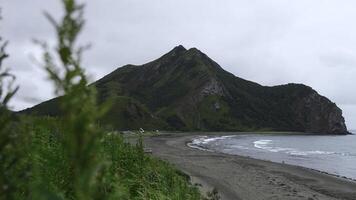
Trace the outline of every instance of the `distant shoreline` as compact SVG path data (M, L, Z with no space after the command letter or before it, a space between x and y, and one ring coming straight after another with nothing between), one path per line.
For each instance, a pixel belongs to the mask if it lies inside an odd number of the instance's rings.
M223 199L245 199L249 200L268 199L327 199L356 199L356 182L336 175L329 174L315 170L293 165L283 164L246 157L207 151L202 151L185 145L195 137L203 135L199 133L167 133L169 134L150 137L145 139L145 145L152 149L153 155L165 160L173 164L179 169L186 173L192 178L192 182L202 186L201 191L207 191L214 187L217 188ZM227 135L230 133L208 133L204 132L204 135ZM233 132L235 135L240 133Z

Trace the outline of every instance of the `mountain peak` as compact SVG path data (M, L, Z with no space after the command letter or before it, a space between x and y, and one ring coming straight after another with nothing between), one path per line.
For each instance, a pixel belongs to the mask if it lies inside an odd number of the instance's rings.
M175 49L172 50L177 50L181 51L181 50L185 51L186 49L183 45L179 45L173 48Z
M192 55L200 55L205 54L198 49L194 47L189 49L186 49L183 45L179 45L175 47L172 50L165 54L166 55L173 56L177 56L182 55L186 53Z
M172 50L165 54L157 60L161 60L161 59L165 60L169 59L168 60L177 58L186 52L187 50L184 46L180 45L177 46L172 49Z
M179 53L187 51L187 50L184 46L180 45L179 45L175 47L168 53Z

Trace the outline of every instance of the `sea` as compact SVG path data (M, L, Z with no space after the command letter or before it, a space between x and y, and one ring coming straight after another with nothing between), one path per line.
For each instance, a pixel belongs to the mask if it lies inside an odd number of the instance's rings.
M201 136L194 139L188 144L190 147L197 148L204 150L236 155L246 156L258 159L267 160L275 162L301 166L352 179L356 180L356 135L342 135L338 136L322 135L273 135L249 134L247 135L232 135L213 137L215 136ZM350 131L355 134L356 131Z

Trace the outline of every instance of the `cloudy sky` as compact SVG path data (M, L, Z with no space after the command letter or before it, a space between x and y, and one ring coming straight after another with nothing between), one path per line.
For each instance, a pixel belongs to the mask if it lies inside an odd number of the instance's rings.
M126 0L87 0L86 14L87 24L81 36L81 43L91 42L92 47L85 55L85 66L88 73L95 80L125 64L143 64L160 56L181 43L187 48L196 47L207 54L224 68L237 76L257 82L264 85L277 85L292 82L301 83L311 86L321 94L326 96L342 108L349 129L356 129L356 14L356 0L243 0ZM41 68L36 65L33 58L38 56L40 51L32 42L33 38L54 42L54 31L43 16L43 11L48 11L60 18L62 9L58 0L0 0L3 18L0 27L0 35L11 42L7 50L11 56L4 64L10 67L17 76L17 82L21 88L11 105L14 109L19 110L36 104L53 96L53 90Z

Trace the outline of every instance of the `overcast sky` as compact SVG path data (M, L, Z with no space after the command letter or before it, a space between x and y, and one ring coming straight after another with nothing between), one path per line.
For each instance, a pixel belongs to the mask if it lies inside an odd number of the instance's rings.
M187 48L196 47L216 61L224 68L237 76L266 85L286 84L290 82L301 83L311 86L321 94L326 96L342 108L349 129L356 129L356 21L356 0L223 0L100 0L87 0L86 15L87 23L81 37L81 43L91 42L92 47L85 55L85 66L93 81L125 64L142 64L157 58L177 45L182 44ZM3 18L0 27L0 35L11 42L8 49L11 57L4 64L12 68L17 77L17 83L22 87L11 104L17 111L53 97L52 85L47 81L42 69L35 65L31 57L39 56L39 50L32 42L33 38L54 42L54 31L42 15L45 9L60 18L62 8L57 0L0 0Z

